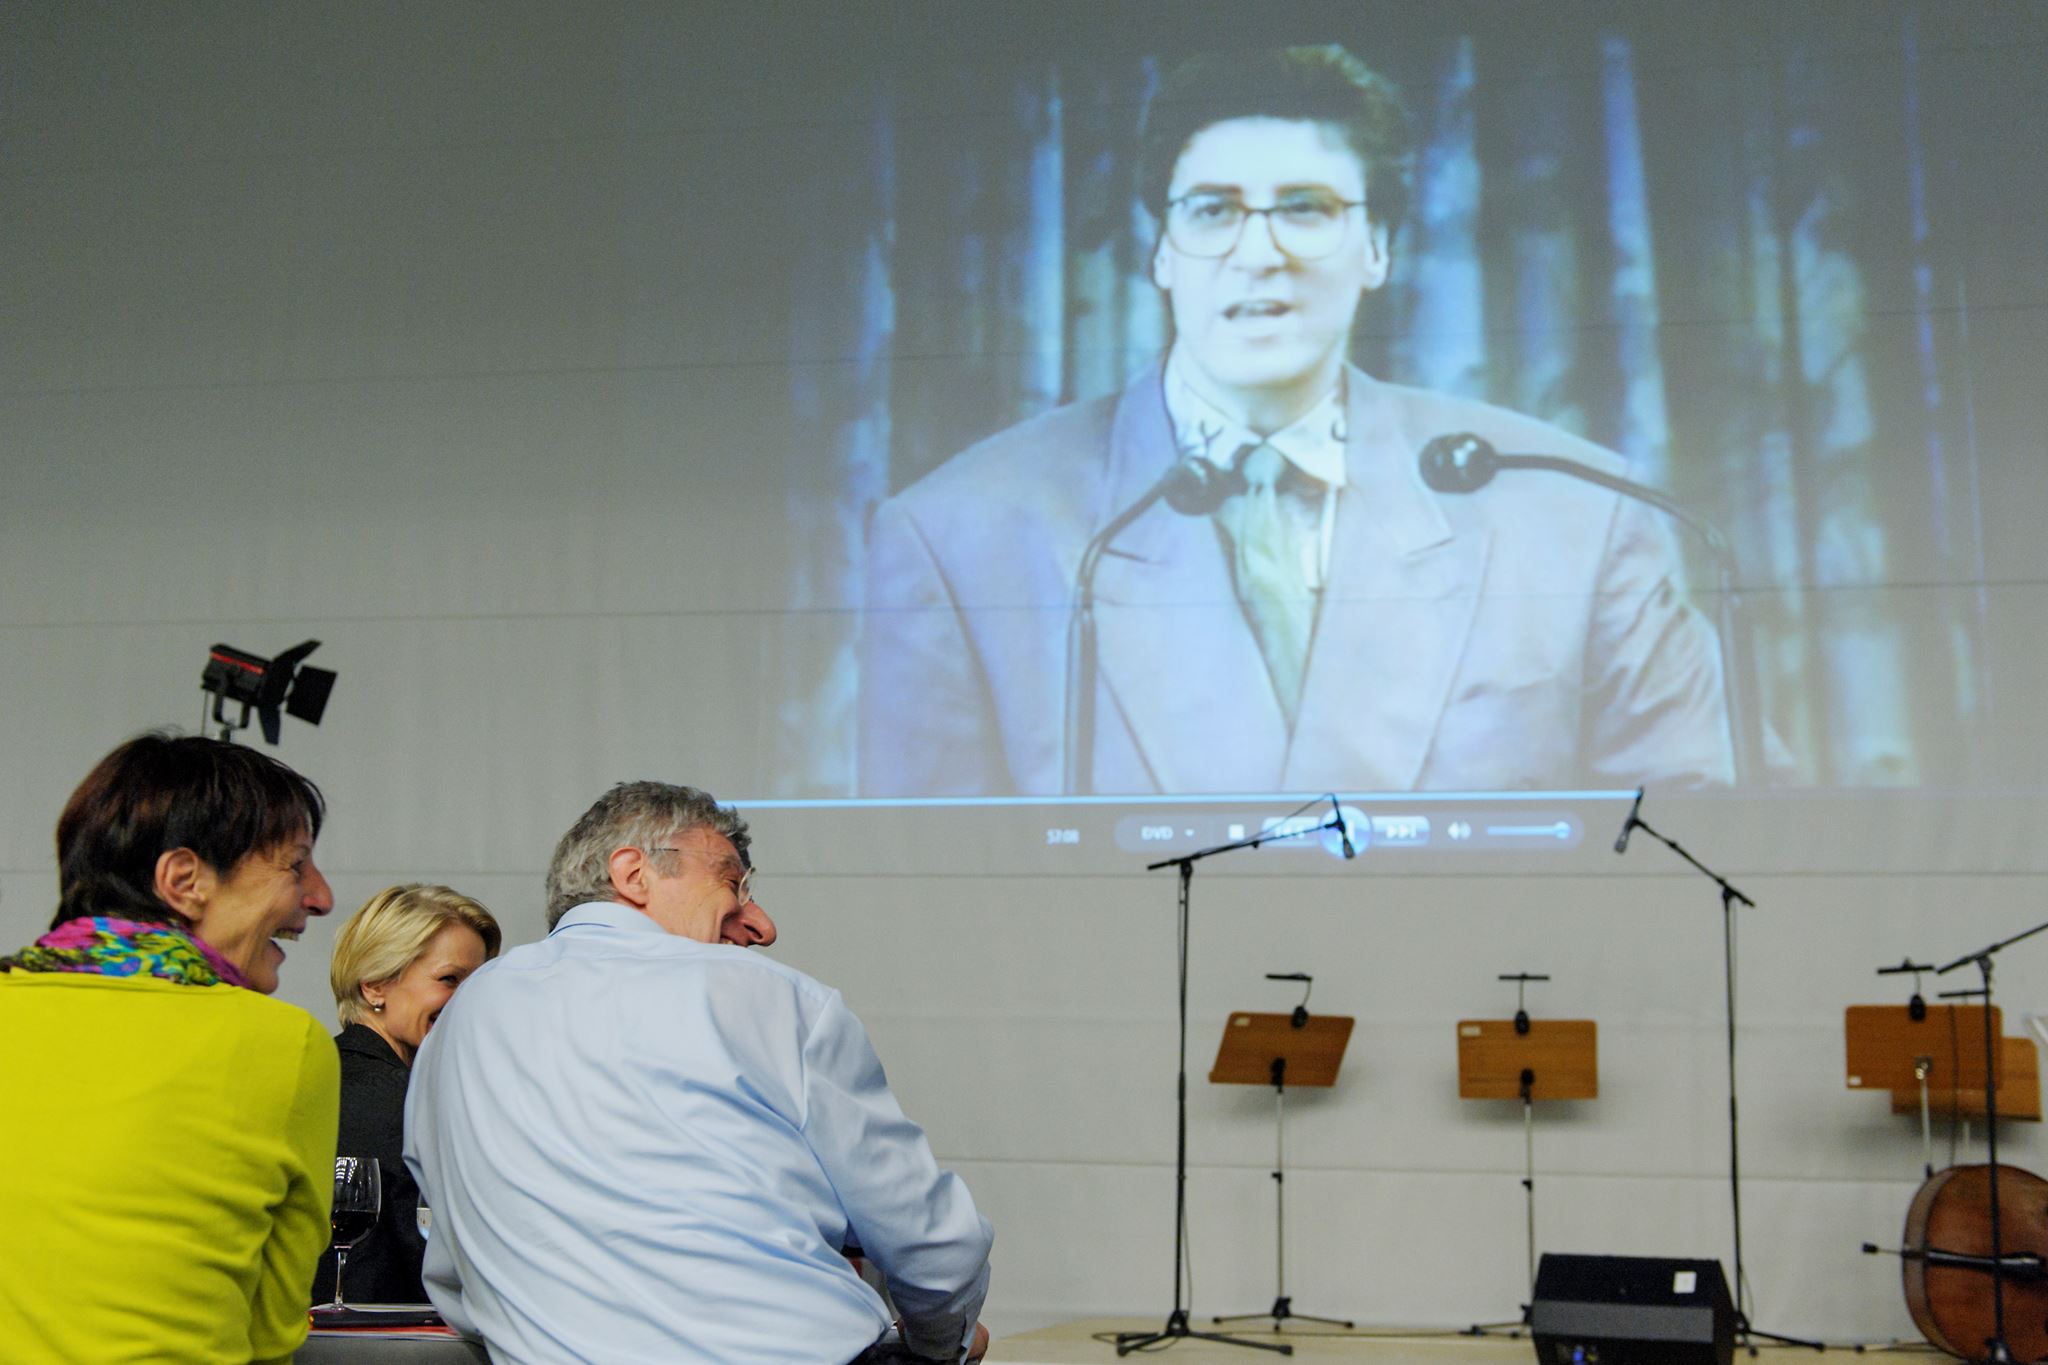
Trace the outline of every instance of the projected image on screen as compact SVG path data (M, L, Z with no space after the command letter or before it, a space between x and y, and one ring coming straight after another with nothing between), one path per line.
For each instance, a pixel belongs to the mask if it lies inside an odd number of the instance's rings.
M878 795L922 794L1468 790L1729 783L1734 756L1714 631L1687 602L1663 513L1566 473L1517 471L1448 496L1418 478L1416 454L1435 438L1466 433L1498 450L1568 456L1599 476L1623 472L1623 460L1557 428L1454 394L1388 384L1346 363L1358 310L1389 279L1395 230L1406 214L1413 142L1393 87L1339 47L1193 60L1174 69L1153 97L1140 154L1141 191L1162 228L1148 268L1173 322L1168 354L1118 395L1055 411L976 445L882 506L870 542L860 758L862 787Z
M1138 797L1300 792L1416 794L1990 786L2039 780L2013 690L2033 552L2012 531L2042 499L2016 434L2043 419L2043 394L2007 374L2039 310L1972 300L1971 273L2015 281L2032 249L1959 210L1983 180L2031 203L1968 73L1995 52L1922 53L1918 9L1901 6L1851 54L1825 24L1763 18L1769 32L1697 30L1668 11L1619 6L1554 24L1435 15L1314 45L1217 50L1215 33L1165 34L1153 55L1050 48L868 77L869 109L834 146L794 326L835 338L836 360L799 378L807 462L789 502L819 534L789 604L817 637L770 796L879 798Z

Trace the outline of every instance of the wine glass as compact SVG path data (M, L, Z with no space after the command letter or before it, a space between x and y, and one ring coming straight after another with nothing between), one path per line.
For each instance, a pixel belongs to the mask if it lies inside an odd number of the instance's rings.
M336 1157L334 1196L331 1217L332 1239L336 1257L334 1299L328 1307L333 1310L345 1309L342 1280L347 1251L375 1226L381 1209L381 1168L377 1157Z

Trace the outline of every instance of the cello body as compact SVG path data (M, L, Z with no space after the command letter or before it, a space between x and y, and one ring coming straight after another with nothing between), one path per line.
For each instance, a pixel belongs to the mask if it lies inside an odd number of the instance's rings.
M1928 1253L1976 1257L2030 1253L2048 1262L2048 1179L2002 1163L1998 1168L2001 1247L1992 1247L1988 1165L1953 1166L1925 1180L1908 1209L1904 1231L1903 1291L1912 1320L1931 1344L1963 1360L1983 1359L1996 1330L1993 1277L1989 1267L1930 1264ZM2048 1276L2007 1272L2002 1276L2005 1340L2015 1362L2048 1361Z

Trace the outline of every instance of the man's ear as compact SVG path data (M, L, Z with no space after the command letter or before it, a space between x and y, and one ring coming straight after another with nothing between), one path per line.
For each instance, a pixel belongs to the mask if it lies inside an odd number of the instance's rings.
M182 919L196 923L219 882L218 873L190 848L181 847L160 854L155 867L153 886L157 898Z
M1162 230L1150 262L1150 277L1155 286L1164 292L1170 292L1173 286L1172 279L1172 260L1167 239Z
M649 902L649 880L651 873L648 856L639 848L629 846L615 849L608 860L608 871L614 895L621 902L643 910Z
M1364 264L1365 268L1364 289L1369 292L1380 288L1388 279L1391 264L1390 233L1386 225L1368 220L1364 244Z

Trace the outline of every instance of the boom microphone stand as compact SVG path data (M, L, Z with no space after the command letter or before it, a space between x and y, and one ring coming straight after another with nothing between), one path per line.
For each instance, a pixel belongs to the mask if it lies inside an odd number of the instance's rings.
M1753 1347L1754 1338L1824 1351L1824 1343L1762 1331L1752 1326L1746 1308L1747 1281L1743 1269L1740 1197L1738 1120L1736 1091L1737 1019L1734 965L1734 906L1738 903L1755 909L1755 902L1716 872L1699 861L1680 844L1639 818L1644 789L1638 788L1633 807L1615 843L1616 854L1624 854L1631 831L1642 829L1719 887L1723 918L1725 1005L1728 1063L1729 1108L1728 1112L1730 1192L1733 1235L1735 1293L1735 1335L1742 1345Z
M1182 1339L1190 1338L1291 1355L1294 1348L1290 1344L1262 1342L1191 1328L1189 1308L1182 1297L1186 1256L1187 1108L1187 1061L1190 894L1195 864L1209 857L1330 830L1344 831L1341 809L1326 822L1302 828L1287 829L1284 822L1273 830L1146 865L1147 872L1173 866L1178 872L1178 934L1179 1061L1176 1082L1177 1129L1173 1306L1163 1326L1156 1331L1118 1333L1114 1343L1119 1358L1133 1351L1162 1348Z
M1996 1095L1998 1078L1997 1029L1993 1022L1993 957L2005 948L2048 929L2046 922L1957 959L1937 969L1937 975L1945 974L1974 961L1981 968L1982 991L1953 993L1959 995L1981 995L1985 1023L1986 1073L1986 1131L1989 1168L1988 1176L1994 1335L1986 1344L1986 1353L1977 1359L1990 1365L2003 1365L2014 1360L2006 1340L2003 1245L2001 1240Z

